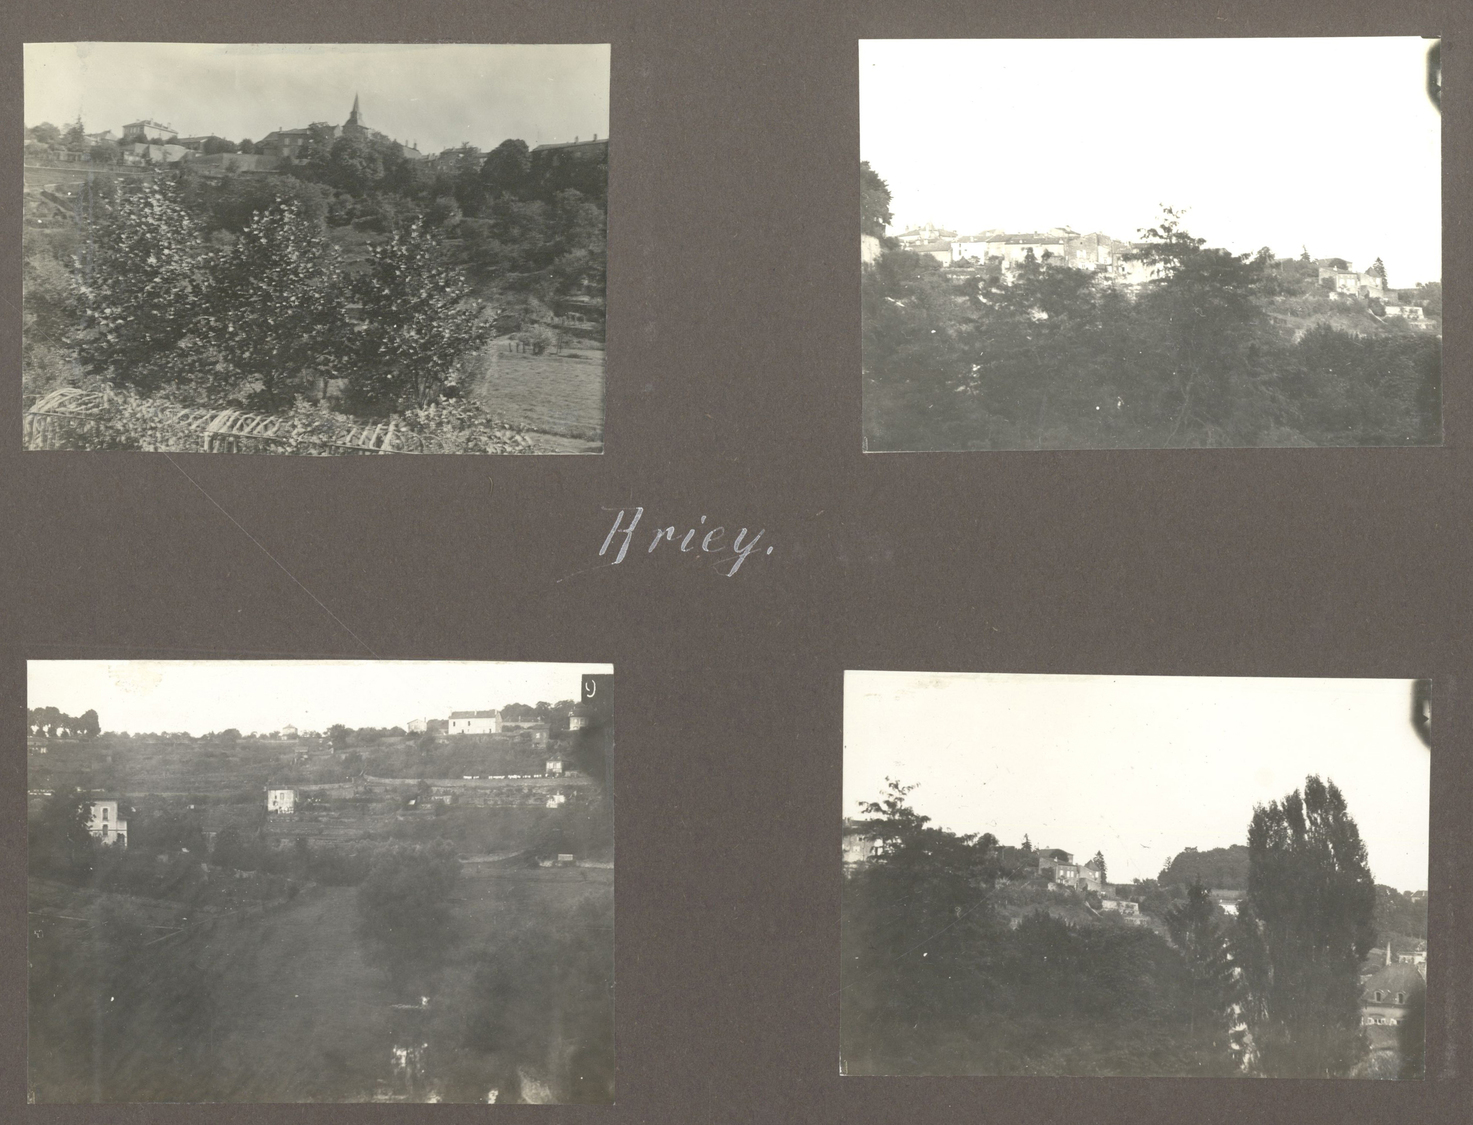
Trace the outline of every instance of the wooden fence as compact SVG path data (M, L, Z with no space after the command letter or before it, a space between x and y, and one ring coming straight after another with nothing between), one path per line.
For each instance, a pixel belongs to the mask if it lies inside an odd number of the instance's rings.
M388 454L414 451L396 447L396 422L362 423L346 419L343 426L332 434L316 435L297 431L282 417L249 413L240 410L182 406L168 403L146 403L145 413L174 429L198 436L198 447L181 451L233 453L284 447L339 454ZM24 444L30 450L69 449L99 433L111 402L107 392L60 388L39 399L24 414Z

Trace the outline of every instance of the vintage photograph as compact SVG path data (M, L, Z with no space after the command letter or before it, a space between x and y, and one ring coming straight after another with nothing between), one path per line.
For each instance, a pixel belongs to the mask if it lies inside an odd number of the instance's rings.
M1436 39L1376 38L1057 40L874 40L859 42L863 433L866 452L1213 447L1422 446L1441 444L1440 57Z
M614 1094L613 670L609 665L369 661L220 661L31 661L28 666L28 1085L30 1102L612 1103Z
M583 454L603 452L609 69L608 45L39 43L24 45L23 401L25 448L307 454Z
M841 949L841 1070L842 1074L1422 1079L1428 981L1428 871L1431 692L1429 681L1013 675L851 671L845 674Z

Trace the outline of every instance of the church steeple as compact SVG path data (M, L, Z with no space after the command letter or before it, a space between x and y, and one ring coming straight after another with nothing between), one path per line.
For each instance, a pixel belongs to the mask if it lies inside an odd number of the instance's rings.
M363 127L360 114L359 98L356 91L353 106L347 122L347 126Z

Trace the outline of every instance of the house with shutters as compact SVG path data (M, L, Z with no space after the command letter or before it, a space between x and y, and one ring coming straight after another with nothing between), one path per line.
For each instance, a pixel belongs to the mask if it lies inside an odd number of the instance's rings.
M119 802L114 799L91 801L88 825L89 834L104 844L127 847L127 820L120 817Z

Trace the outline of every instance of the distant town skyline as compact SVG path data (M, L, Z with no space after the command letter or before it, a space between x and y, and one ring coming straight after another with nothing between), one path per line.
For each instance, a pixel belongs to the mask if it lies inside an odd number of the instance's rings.
M114 131L137 120L155 120L187 136L217 135L231 141L258 140L277 129L299 128L318 121L342 124L358 96L365 124L428 155L468 143L487 152L506 139L522 139L532 146L609 135L609 49L607 45L331 44L278 45L139 43L66 43L24 45L24 123L29 127L47 121L64 129L80 116L88 132Z
M1068 849L1082 862L1102 849L1112 882L1154 877L1179 851L1244 844L1254 805L1281 799L1315 773L1341 788L1367 847L1376 881L1407 891L1427 889L1431 757L1412 727L1412 682L1396 680L1048 676L849 671L845 677L843 815L857 817L860 802L879 799L889 778L916 786L911 805L942 827L964 834L990 832L1002 843L1017 847L1026 833L1035 846Z
M556 702L579 698L582 674L612 674L610 664L395 661L32 661L28 663L28 707L54 706L71 716L95 709L102 730L135 733L186 731L194 735L233 728L245 732L270 732L288 725L322 731L336 722L351 727L401 727L414 718L446 718L452 710L498 709L512 703Z
M928 222L968 235L991 229L1020 233L1062 227L1131 241L1157 222L1163 204L1183 210L1188 231L1234 253L1252 253L1267 244L1278 257L1344 258L1363 271L1381 257L1394 287L1441 280L1440 116L1427 95L1425 59L1432 40L1410 37L1363 38L1088 40L862 40L859 45L861 155L892 189L893 235Z

